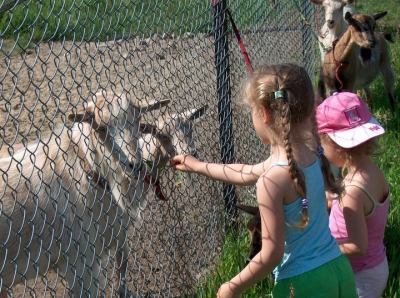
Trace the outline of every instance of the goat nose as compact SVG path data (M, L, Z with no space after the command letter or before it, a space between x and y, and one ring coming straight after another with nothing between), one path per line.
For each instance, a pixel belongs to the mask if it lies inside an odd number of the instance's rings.
M333 25L334 24L334 20L328 20L327 22L329 25Z

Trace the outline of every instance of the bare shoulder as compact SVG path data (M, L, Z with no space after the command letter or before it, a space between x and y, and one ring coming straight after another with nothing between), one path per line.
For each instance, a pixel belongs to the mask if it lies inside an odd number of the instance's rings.
M272 166L260 176L257 183L257 192L262 195L272 197L275 199L279 197L283 200L288 194L292 189L293 180L291 178L287 166Z
M389 186L387 181L383 173L378 167L374 166L373 168L368 171L356 173L351 179L345 179L344 182L346 187L345 192L345 196L350 199L353 197L360 197L369 200L368 195L369 193L375 201L379 202L386 197L389 191Z
M264 177L269 178L275 180L285 180L289 178L290 178L289 169L290 168L286 165L278 165L274 164L267 160L264 164L265 169L264 173L260 176L260 178Z
M371 209L372 207L372 203L365 191L366 189L368 192L366 183L360 179L354 179L350 181L345 181L345 191L341 199L341 205L340 203L342 209L346 207L354 210L358 210Z

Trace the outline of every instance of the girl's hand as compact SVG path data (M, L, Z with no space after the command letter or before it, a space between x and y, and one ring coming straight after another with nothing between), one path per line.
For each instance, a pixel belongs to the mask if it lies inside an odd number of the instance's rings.
M237 293L236 288L232 282L228 282L226 283L222 284L217 294L217 298L241 298L242 294L241 293Z
M172 158L171 165L175 171L176 170L177 170L185 172L195 172L195 166L201 162L194 157L190 155L179 155Z

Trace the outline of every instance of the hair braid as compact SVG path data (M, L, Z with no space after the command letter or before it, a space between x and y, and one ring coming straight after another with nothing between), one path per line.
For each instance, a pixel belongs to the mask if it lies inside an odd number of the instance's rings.
M319 154L315 149L314 151L315 153L319 158L321 162L322 167L322 171L325 184L325 189L330 192L339 195L339 197L343 194L344 188L335 178L332 172L331 166L328 159L327 158L324 154ZM315 139L317 146L321 146L321 141L320 137L318 133L318 128L315 114L311 117L312 131L313 135Z
M286 63L277 65L266 65L258 67L251 75L243 89L244 101L252 106L262 105L269 111L274 118L269 127L279 143L284 146L288 161L289 171L293 184L294 190L302 197L302 219L301 223L295 226L302 229L308 225L308 202L306 197L307 193L305 178L293 155L292 140L299 137L306 143L313 139L308 126L310 117L315 111L314 92L312 83L306 70L302 67L292 63ZM315 149L315 144L306 144L311 150ZM306 131L301 130L302 126L306 128ZM281 139L282 131L284 137Z
M292 153L291 136L290 134L291 130L291 112L289 104L283 101L281 110L282 112L281 117L281 121L284 134L284 145L288 161L289 170L291 177L294 182L295 189L302 199L306 199L307 190L304 175L297 165L296 161ZM308 212L308 205L302 205L302 221L296 226L301 229L306 227L309 221Z

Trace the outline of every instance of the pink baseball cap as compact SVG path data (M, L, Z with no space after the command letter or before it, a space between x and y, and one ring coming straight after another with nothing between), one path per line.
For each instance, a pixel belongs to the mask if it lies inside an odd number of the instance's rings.
M331 139L340 146L344 148L352 148L373 138L384 134L385 131L378 121L373 117L364 101L356 94L349 92L342 92L338 93L335 93L323 101L317 108L316 115L318 126L318 133L322 134L324 133L328 134Z

